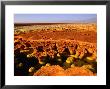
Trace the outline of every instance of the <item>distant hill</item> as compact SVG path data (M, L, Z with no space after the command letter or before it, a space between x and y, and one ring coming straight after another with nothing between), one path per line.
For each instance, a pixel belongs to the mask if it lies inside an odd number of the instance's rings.
M89 23L97 23L97 19L96 18L92 18L92 19L85 20L84 22Z
M61 21L64 23L97 23L97 19L95 18L90 18L92 19L84 20L76 20L78 21L69 20Z

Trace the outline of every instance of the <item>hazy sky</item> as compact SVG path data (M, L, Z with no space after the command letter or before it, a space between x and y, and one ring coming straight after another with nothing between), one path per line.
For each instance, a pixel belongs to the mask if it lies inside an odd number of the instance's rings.
M95 14L15 14L14 17L14 22L17 23L36 23L34 22L39 23L47 23L45 22L50 23L58 23L56 22L61 23L59 22L63 23L64 21L64 23L79 22L96 22L97 20L97 15Z

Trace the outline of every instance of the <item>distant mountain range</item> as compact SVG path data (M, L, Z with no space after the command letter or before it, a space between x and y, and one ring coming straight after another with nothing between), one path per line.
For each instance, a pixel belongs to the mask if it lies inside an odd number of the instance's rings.
M91 18L93 19L83 20L77 20L75 21L71 20L67 20L61 22L65 23L97 23L97 19L95 18Z

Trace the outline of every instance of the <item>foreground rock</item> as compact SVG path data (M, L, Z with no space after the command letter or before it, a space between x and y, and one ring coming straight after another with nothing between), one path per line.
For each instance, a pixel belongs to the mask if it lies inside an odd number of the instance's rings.
M35 72L33 76L94 76L94 73L87 69L85 69L82 67L75 67L69 68L65 70L61 67L57 65L52 65L54 66L45 66L41 67L36 73Z

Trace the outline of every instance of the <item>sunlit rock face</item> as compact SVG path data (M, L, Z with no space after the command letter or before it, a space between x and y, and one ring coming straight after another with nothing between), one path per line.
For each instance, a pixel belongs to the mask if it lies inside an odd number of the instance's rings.
M82 67L72 67L65 70L61 67L57 65L53 66L45 66L40 68L42 69L39 69L36 73L35 71L34 76L94 76L94 73L87 69L85 69Z

